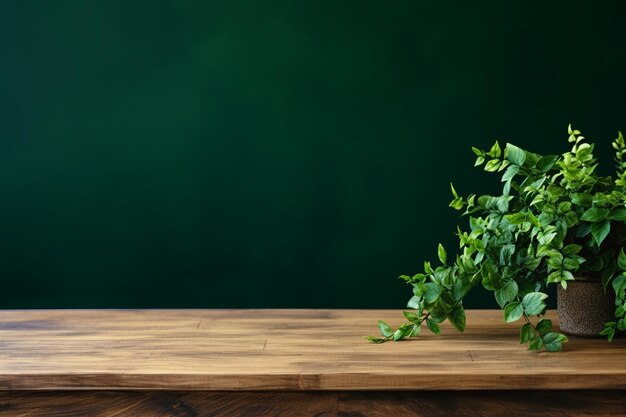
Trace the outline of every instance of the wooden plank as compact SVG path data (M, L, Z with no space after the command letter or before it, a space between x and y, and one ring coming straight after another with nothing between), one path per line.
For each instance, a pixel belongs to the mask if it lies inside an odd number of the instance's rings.
M626 398L622 391L597 391L575 391L503 391L335 392L331 391L313 392L211 392L205 391L183 392L150 391L17 391L0 393L0 417L32 416L43 417L73 416L108 417L140 417L144 416L177 417L312 417L390 417L438 417L461 416L484 417L536 417L615 416L626 414Z
M369 344L360 336L377 333L376 320L383 319L394 325L402 323L402 312L393 310L0 310L0 390L87 389L238 390L425 390L534 389L626 389L626 338L618 338L610 344L603 340L572 337L562 353L531 352L518 343L519 324L503 325L501 311L469 310L465 335L458 333L447 324L442 325L443 335L437 337L426 332L417 339L380 345ZM547 315L556 323L554 311Z

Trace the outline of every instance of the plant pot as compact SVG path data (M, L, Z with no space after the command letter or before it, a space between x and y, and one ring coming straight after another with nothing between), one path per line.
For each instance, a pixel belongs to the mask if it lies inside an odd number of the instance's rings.
M603 330L606 322L614 321L615 299L613 291L608 287L606 295L600 280L593 279L578 278L568 282L567 290L558 285L557 291L557 301L560 329L564 332L572 335L588 337L600 337L599 332Z

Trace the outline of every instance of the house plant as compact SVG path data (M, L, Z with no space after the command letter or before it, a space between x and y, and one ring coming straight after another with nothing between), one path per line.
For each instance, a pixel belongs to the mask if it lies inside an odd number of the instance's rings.
M454 259L450 259L443 245L438 246L439 266L424 261L423 271L412 276L404 275L400 277L413 287L413 295L406 306L413 310L404 312L407 322L394 329L384 322L378 322L382 337L367 336L368 340L378 343L418 336L424 323L435 335L440 333L439 324L447 319L458 331L463 332L466 322L462 299L478 284L493 292L498 305L503 309L504 321L510 323L524 319L520 331L520 343L528 343L530 350L558 351L567 340L565 335L552 329L552 322L544 317L547 285L561 285L563 294L567 294L568 284L575 285L579 281L596 281L607 295L605 300L589 300L585 303L568 302L571 307L584 309L586 304L611 302L612 317L601 325L600 333L611 341L616 333L626 328L624 309L626 282L626 258L623 247L626 242L626 145L621 131L613 142L616 167L615 176L603 177L596 172L597 164L593 154L594 144L588 143L578 130L572 129L570 124L568 131L571 150L561 155L544 156L524 150L509 143L503 150L497 141L489 151L472 148L477 158L474 166L484 166L484 171L501 173L502 193L498 196L470 194L467 198L460 196L451 184L453 199L450 206L469 218L469 231L458 229L459 251ZM588 317L584 311L576 317Z

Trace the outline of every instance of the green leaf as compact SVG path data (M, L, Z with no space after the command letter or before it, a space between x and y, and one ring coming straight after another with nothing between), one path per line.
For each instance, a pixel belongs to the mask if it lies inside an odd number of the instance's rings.
M610 269L606 269L602 271L601 279L602 285L605 292L609 283L615 272L615 271Z
M526 156L525 151L518 147L507 142L506 149L506 157L510 162L519 166L522 166L525 160Z
M618 257L618 265L621 270L626 271L626 255L624 252L623 248L621 248Z
M510 196L505 195L498 197L495 199L497 208L501 213L505 213L509 210L509 204L510 200L514 197Z
M607 327L600 332L599 331L599 335L606 335L609 342L611 342L615 334L615 328L611 326L612 327Z
M501 288L495 291L495 297L497 301L501 308L511 301L512 301L517 297L518 291L518 286L515 280L510 280L505 283Z
M537 238L538 242L542 245L548 245L554 238L557 234L556 232L549 233L539 232L537 236Z
M535 334L530 323L525 323L522 327L520 331L520 344L526 343L530 341L535 335Z
M582 249L582 245L573 244L569 244L563 248L562 252L565 256L577 254Z
M618 208L613 210L609 216L610 219L613 220L622 221L626 220L626 208Z
M464 331L466 323L466 317L464 309L460 303L448 314L448 319L453 326L460 332Z
M549 333L552 328L552 324L551 320L547 319L541 319L535 327L537 331L538 332L542 335Z
M516 248L514 244L507 244L503 246L502 247L500 251L500 264L502 265L506 265L510 263L511 257L512 257L514 253Z
M421 328L421 324L414 324L410 335L412 337L418 336L420 332Z
M441 333L439 325L433 320L429 318L425 321L427 321L427 325L430 330L435 334L437 334L437 335Z
M446 264L447 256L445 249L441 243L439 243L438 248L438 257L441 263L445 265Z
M452 183L450 183L451 190L453 195L455 198L459 198L459 196L454 187Z
M603 220L607 218L609 213L608 209L599 207L591 207L583 213L583 215L579 218L584 221L594 222L598 222Z
M523 307L521 303L517 302L512 302L507 304L504 310L504 317L505 323L509 323L514 322L521 318L523 314Z
M592 236L598 247L599 247L610 231L610 220L606 220L601 223L593 223L591 227L591 232Z
M575 233L576 237L583 237L589 234L591 230L591 223L582 223L577 228Z
M560 351L562 348L562 343L567 342L568 338L564 335L559 333L554 332L550 332L542 336L543 344L546 349L551 352Z
M412 312L408 311L403 311L405 318L412 323L416 324L420 324L421 322L418 315Z
M530 342L528 350L540 350L543 346L543 339L540 337L535 337Z
M488 172L493 172L497 171L500 165L500 161L497 159L492 159L485 165L484 170Z
M413 296L408 302L407 304L407 308L410 308L415 310L419 310L420 308L420 302L421 298L417 296Z
M519 166L515 165L510 165L505 172L502 177L502 182L504 182L508 181L514 177L519 171Z
M543 195L539 194L533 198L533 199L530 204L530 206L532 206L544 201L544 199Z
M475 147L472 147L472 150L476 156L481 156L485 153L483 151Z
M626 289L626 276L623 274L619 275L613 279L612 284L614 290L617 297L619 298L623 298L623 294Z
M545 173L551 169L554 165L560 156L556 155L551 155L549 156L544 156L542 157L536 162L535 167L537 169L544 173Z
M590 194L586 193L572 193L571 196L571 200L574 204L582 206L587 207L591 206L592 202L592 197Z
M433 282L428 282L430 283L423 284L422 288L425 290L423 295L425 304L431 304L436 301L439 297L441 293L441 289L437 283Z
M498 141L496 141L490 150L487 154L494 158L499 158L501 155L501 149L499 145Z
M565 269L572 270L576 270L579 268L580 264L578 261L570 257L568 257L563 260L563 266Z
M546 306L543 300L549 296L547 294L540 292L532 292L527 294L523 297L522 302L523 309L527 315L537 315L543 312Z
M464 206L464 203L462 198L460 197L455 199L450 202L449 207L451 207L457 210L461 210Z
M382 343L386 341L386 339L372 336L364 336L364 338L373 343L377 343L378 344Z
M413 326L412 325L410 326L404 325L399 328L393 333L393 337L394 341L397 341L405 338L409 336L413 330Z
M379 320L378 323L381 334L385 337L390 337L394 332L393 330L388 324L381 320Z

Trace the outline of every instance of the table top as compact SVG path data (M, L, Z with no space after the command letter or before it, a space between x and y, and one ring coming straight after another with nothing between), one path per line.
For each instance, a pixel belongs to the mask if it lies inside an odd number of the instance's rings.
M8 310L0 311L0 390L101 389L228 390L447 390L496 389L626 389L626 338L617 338L610 344L604 339L571 338L561 353L528 351L517 339L521 323L505 324L500 310L468 310L466 333L459 333L446 323L442 324L442 335L436 337L425 329L418 338L382 344L371 344L360 336L377 334L377 320L382 319L395 326L405 321L400 310L233 310L179 309L159 310ZM557 326L556 313L551 311L547 314Z

